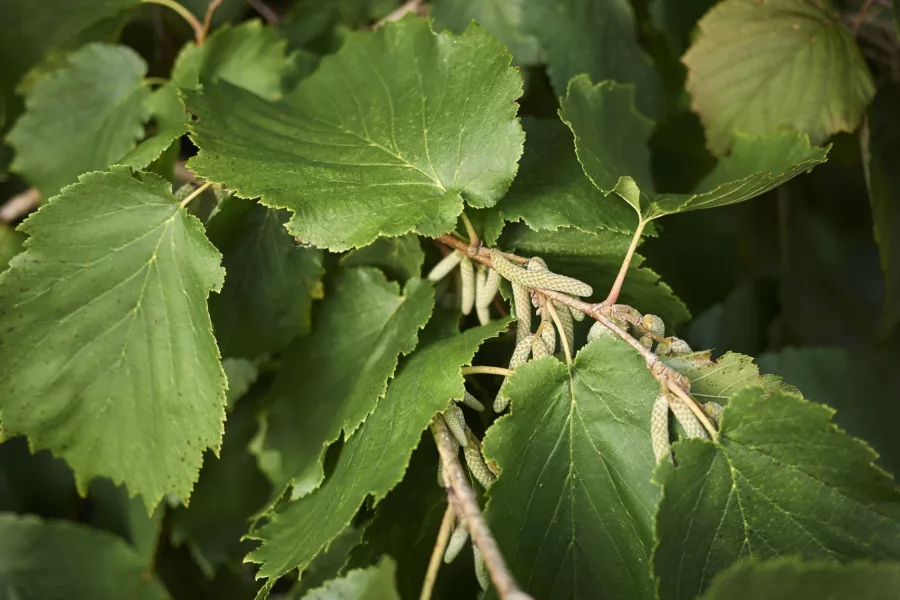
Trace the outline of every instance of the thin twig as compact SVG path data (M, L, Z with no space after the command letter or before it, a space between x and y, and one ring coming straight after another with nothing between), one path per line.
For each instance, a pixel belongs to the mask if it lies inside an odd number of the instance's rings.
M442 558L452 531L455 518L455 512L453 506L448 502L430 559L421 591L420 596L420 600L429 600L431 596L439 571L442 562Z
M0 207L0 222L8 224L14 222L36 210L40 206L41 196L36 187L32 187L12 197Z
M189 10L179 3L174 0L139 0L143 3L156 4L170 8L181 16L191 27L194 32L195 41L198 46L201 45L205 36L203 25Z
M629 267L636 249L640 241L642 233L648 221L641 218L640 219L627 252L613 285L604 303L604 304L611 305L616 303L626 276Z
M474 544L481 552L498 596L502 600L530 600L531 597L520 590L506 565L505 561L491 532L483 518L477 499L459 460L457 444L441 419L434 419L431 426L432 432L441 458L444 476L448 486L448 500L456 512L458 518L465 521Z
M469 366L467 367L462 367L461 371L463 375L486 374L500 375L505 377L510 375L514 372L507 368L491 366Z
M212 18L214 13L223 0L210 0L204 17L202 35L201 39L197 41L197 46L202 45L210 29Z
M422 0L409 0L373 25L373 29L379 28L389 22L394 22L399 20L404 17L407 13L414 12L418 13L421 8Z
M853 24L852 30L852 34L856 36L859 28L866 14L870 8L874 0L866 0L859 12Z
M715 441L718 439L718 433L715 427L695 399L688 394L679 386L669 380L668 385L670 390L686 404L700 421L709 434L712 440Z
M566 360L568 366L571 366L572 362L572 358L569 346L571 341L567 339L567 337L558 314L552 302L545 302L544 309L548 311L555 324L560 336L561 344L563 347Z
M479 238L471 222L464 212L461 214L461 218L464 224L469 240L469 246L479 246L480 242Z
M179 206L184 209L190 202L204 192L208 188L212 185L212 182L208 181L202 185L195 190L184 199Z
M247 0L254 10L260 14L269 24L274 25L278 24L280 22L280 18L278 14L261 0Z

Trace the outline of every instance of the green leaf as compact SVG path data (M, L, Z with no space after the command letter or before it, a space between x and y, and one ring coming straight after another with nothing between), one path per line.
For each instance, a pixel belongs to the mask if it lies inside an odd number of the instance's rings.
M234 408L236 401L245 395L252 385L257 379L259 375L259 369L255 363L245 359L225 358L222 363L226 376L228 388L226 394L226 409L230 411Z
M652 540L652 516L659 490L649 481L655 463L650 442L650 410L659 388L640 356L619 340L603 337L581 349L568 372L565 364L548 357L524 364L507 382L505 394L511 399L511 414L500 418L485 434L484 455L498 463L502 472L489 494L487 517L498 544L517 580L532 597L548 600L559 598L655 598L649 563Z
M242 541L242 537L249 529L250 517L264 505L271 495L271 485L258 467L254 456L248 452L247 447L256 430L255 404L250 399L240 404L229 414L220 457L208 454L188 507L178 507L171 515L171 540L178 545L188 543L193 555L210 578L215 572L217 567L229 559L236 559L253 547Z
M140 0L44 0L38 10L32 3L15 0L0 0L0 13L4 18L4 34L0 38L0 56L4 57L4 67L0 72L0 88L12 88L27 70L41 61L48 50L61 47L73 47L71 43L93 25L116 16L125 9L138 5Z
M633 106L634 88L606 81L593 86L586 76L578 76L570 82L567 96L561 102L560 116L569 126L575 137L576 152L585 172L603 194L615 192L630 204L643 219L652 219L669 214L727 205L747 200L765 192L825 161L829 148L811 147L805 135L789 132L774 133L765 137L737 136L731 154L721 160L691 194L656 193L650 173L650 155L646 144L654 124L635 111Z
M170 145L187 133L188 125L188 116L183 103L178 94L177 88L172 82L168 82L152 93L147 100L147 105L155 126L155 133L143 141L124 157L115 162L137 169L143 169L159 158Z
M685 0L675 3L664 0L650 0L648 8L652 22L662 33L671 51L677 55L682 54L690 44L692 34L700 17L716 4L717 0Z
M336 538L305 568L286 596L284 600L299 600L310 590L320 587L329 580L337 578L347 565L349 552L360 544L363 530L352 525L347 528ZM376 563L378 559L364 562L359 568L363 568Z
M255 202L228 196L219 204L219 209L209 222L207 228L209 239L221 252L228 277L221 294L210 298L209 307L219 347L224 356L250 359L280 351L294 339L310 332L310 313L313 300L322 298L323 252L317 249L300 247L284 228L289 216L287 212L268 208Z
M564 95L571 78L584 73L596 81L610 80L634 84L639 91L637 95L641 110L647 114L655 116L662 114L664 105L663 89L652 63L637 41L635 16L629 0L528 0L523 3L522 16L523 30L537 39L546 56L549 75L557 95Z
M384 557L378 565L364 569L354 570L339 578L326 583L321 587L310 591L303 596L303 600L401 600L396 588L395 578L396 564L388 557Z
M190 161L193 169L203 176L226 185L244 197L261 197L263 204L292 210L295 214L287 226L292 235L320 247L341 250L367 245L380 236L397 236L411 231L433 236L452 230L465 202L474 207L493 206L506 191L515 174L523 142L521 127L515 116L522 89L521 75L509 66L510 56L480 27L472 26L461 36L433 33L426 21L409 17L374 31L349 34L340 53L323 59L320 68L280 103L270 103L224 83L205 86L202 94L189 95L189 106L199 117L191 136L202 152Z
M774 133L788 127L808 134L813 143L822 143L834 132L855 130L875 92L872 78L850 32L845 29L839 16L812 0L725 0L714 7L699 22L700 35L682 59L688 68L687 89L693 97L694 107L705 123L709 146L717 155L727 152L736 131L757 135Z
M798 598L852 598L870 600L892 600L900 587L900 565L887 563L881 564L860 561L842 565L829 561L802 562L794 558L760 561L743 561L716 576L702 600L794 600Z
M223 277L219 254L206 239L200 222L180 208L164 179L145 173L139 181L127 167L113 167L109 172L87 174L31 216L21 227L30 237L23 252L0 277L0 328L4 331L0 352L0 415L6 435L26 434L33 449L48 448L72 465L81 491L94 476L107 476L117 483L126 482L131 494L141 494L149 511L167 493L186 500L197 477L205 448L219 448L224 417L225 381L206 308L208 293L221 288Z
M126 47L91 43L69 56L68 65L40 79L26 99L26 111L10 132L7 139L15 149L16 155L11 168L37 187L45 198L55 195L63 186L75 182L78 176L89 171L101 170L114 163L131 151L144 134L143 124L150 117L146 105L150 91L141 83L147 67L145 62L132 50Z
M32 516L20 517L3 513L0 517L0 581L3 585L4 597L13 598L49 600L118 600L125 598L140 600L168 600L170 596L156 578L147 572L144 560L124 541L113 535L66 522L43 521Z
M20 233L4 224L0 224L0 272L4 271L12 258L21 252L23 244L24 238Z
M521 24L523 5L527 4L527 0L435 0L431 3L430 14L434 21L437 30L448 29L458 34L463 32L473 19L477 22L509 49L518 65L532 65L540 62L540 48L536 38L523 32Z
M586 176L575 154L571 134L560 121L546 119L522 118L528 141L521 162L520 172L509 191L499 205L505 218L511 221L523 221L533 230L556 230L567 227L574 227L587 232L600 234L610 230L622 233L634 231L634 217L632 212L616 198L598 190Z
M703 403L712 401L724 406L735 393L747 387L760 387L769 392L779 391L796 392L795 387L785 384L778 375L761 375L759 369L751 357L736 353L728 352L713 363L707 350L689 354L664 358L663 362L688 378L691 384L690 392L693 397Z
M267 416L255 451L260 458L263 469L279 490L293 482L292 497L302 496L318 486L323 477L322 457L327 446L338 439L343 430L348 438L369 415L385 392L388 380L394 373L400 354L408 354L416 347L418 331L430 318L434 304L434 291L429 283L420 279L409 280L401 294L399 285L387 281L382 273L375 269L361 267L348 270L342 274L334 290L329 292L318 314L314 333L293 343L282 357L282 367L267 396Z
M402 281L421 276L425 257L418 237L412 233L395 238L380 238L368 246L351 251L341 258L341 265L346 267L357 266L373 266L381 268L391 279Z
M269 100L276 100L282 97L282 80L291 68L290 60L285 55L286 41L280 37L274 28L265 26L257 19L234 26L227 24L214 32L202 46L198 47L193 43L186 44L179 55L172 71L172 83L184 90L197 90L200 86L221 81L227 82Z
M607 231L597 235L573 229L560 229L556 231L532 231L521 225L509 226L501 241L501 247L512 250L524 256L540 256L547 261L551 270L580 279L591 285L597 294L605 293L613 284L627 251L632 236ZM687 321L691 315L683 303L652 269L640 267L644 259L640 254L634 254L620 296L620 301L634 306L643 312L660 315L669 326Z
M798 387L805 397L815 399L837 410L835 422L849 434L867 440L879 454L879 463L892 473L900 473L900 442L894 428L900 420L900 406L896 401L896 390L890 386L889 380L867 356L855 356L845 349L836 347L786 348L777 353L769 353L759 356L758 361L761 371L779 375Z
M887 334L900 323L900 178L895 167L900 156L900 119L897 115L896 108L899 91L894 87L888 87L879 92L869 113L862 137L862 155L868 190L875 236L879 249L882 269L885 276L885 294L882 330Z
M384 397L356 432L345 441L333 471L318 489L271 515L269 522L251 534L263 544L245 559L261 564L258 576L273 581L294 568L301 570L346 527L367 497L372 495L376 504L402 479L411 455L434 414L446 409L452 398L460 398L464 391L464 383L460 368L471 361L480 344L486 339L497 335L508 327L508 321L498 321L437 342L416 351L401 367Z
M781 390L767 394L762 388L748 387L730 398L720 424L719 441L687 440L674 444L675 467L663 460L654 477L664 487L656 518L656 535L658 544L652 557L661 599L694 598L705 589L713 575L744 557L765 558L794 555L809 559L826 558L844 562L859 558L879 560L900 559L900 491L885 473L871 464L876 455L863 443L850 437L829 422L834 411Z

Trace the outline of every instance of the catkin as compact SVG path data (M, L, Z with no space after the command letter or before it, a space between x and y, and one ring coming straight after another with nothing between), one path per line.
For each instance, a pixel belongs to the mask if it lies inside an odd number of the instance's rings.
M443 415L445 421L449 430L460 446L464 448L468 445L468 441L466 433L467 428L462 410L455 403L450 405Z
M464 449L464 455L469 471L478 483L485 489L489 489L494 482L496 478L486 465L477 442L473 443L469 443Z
M517 343L509 363L509 369L513 369L527 361L532 352L532 342L537 336L530 334ZM504 411L507 407L509 403L509 399L503 394L503 385L507 379L504 380L493 404L493 410L498 414Z
M675 337L666 338L666 342L660 344L656 353L662 356L667 355L684 354L691 353L692 351L691 347L682 339Z
M650 426L652 447L657 463L665 457L670 457L670 445L668 421L669 407L668 399L666 394L661 393L657 396L652 408Z
M523 286L514 282L512 286L517 323L516 328L516 339L518 343L531 332L531 308L532 310L530 292Z
M577 296L590 296L594 292L590 286L576 279L546 271L524 269L515 265L508 260L498 250L491 250L493 267L502 276L512 282L531 288L541 288L571 294Z
M720 426L720 422L724 408L720 404L711 401L703 404L702 408L718 428Z
M500 279L501 279L500 275L495 269L488 269L487 277L484 285L481 290L480 294L476 300L477 305L489 306L499 290Z
M551 354L547 347L542 336L533 335L532 338L532 354L535 359L538 359Z
M454 251L449 254L436 264L434 268L427 274L427 279L433 282L436 282L442 279L454 269L458 265L459 265L463 257L461 253Z
M474 305L476 294L476 283L474 269L471 260L467 257L463 257L460 262L461 286L461 311L464 316L470 314Z
M585 314L579 310L571 307L566 306L566 308L570 313L574 321L580 322L585 319Z
M464 548L469 536L468 530L464 521L459 521L448 542L443 559L446 564L453 562Z
M655 335L662 336L665 334L665 325L662 319L658 316L651 314L647 314L642 317L641 322L643 327Z
M572 315L567 306L554 302L553 305L562 326L562 334L566 341L560 341L560 346L565 342L568 346L570 354L574 354L574 323L572 319Z
M480 265L475 277L475 298L479 297L483 294L482 290L486 287L487 274L485 269ZM481 325L485 325L490 322L489 308L476 303L475 306L478 318Z
M541 331L541 338L548 354L553 354L556 349L557 338L555 326L551 318L547 309L543 307L542 312L542 321L543 327Z
M708 439L708 435L702 424L693 412L680 398L669 395L668 399L670 409L685 432L688 438L699 438Z
M482 590L487 590L491 583L489 574L482 553L473 542L474 567L476 578Z
M483 412L485 408L483 404L480 401L467 391L465 391L463 397L460 399L456 399L456 401L465 405L479 412Z

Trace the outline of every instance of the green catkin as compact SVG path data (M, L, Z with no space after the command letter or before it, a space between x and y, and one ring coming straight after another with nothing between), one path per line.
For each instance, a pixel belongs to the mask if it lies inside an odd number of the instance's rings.
M443 559L446 564L449 564L455 560L465 546L469 536L468 530L464 522L460 521L454 530L448 542Z
M703 411L707 414L718 428L720 425L720 421L722 416L723 406L715 402L710 401L703 404L702 407Z
M642 317L641 322L643 327L652 333L658 336L663 336L665 333L665 325L662 319L658 316L650 314L647 314Z
M428 273L427 278L429 281L436 282L442 279L454 269L458 265L459 265L463 257L461 253L454 251L449 254L436 264L434 268Z
M467 391L465 391L462 399L456 399L456 401L469 407L476 411L481 412L485 410L484 406L480 401Z
M532 341L532 354L535 360L551 354L547 347L542 336L534 335ZM555 343L555 336L554 338L554 345Z
M483 294L482 290L486 287L487 275L486 269L479 265L479 268L476 274L475 281L475 297L477 298ZM490 321L490 314L488 306L482 306L476 303L475 307L479 322L482 325L487 325Z
M489 588L491 581L483 556L480 550L473 543L474 566L476 578L482 590L485 591Z
M454 403L449 406L447 410L442 414L449 430L460 446L464 448L468 445L468 441L466 433L467 428L462 410L459 406Z
M543 326L541 334L541 339L548 354L552 354L555 352L557 343L557 336L554 322L548 311L545 307L541 312Z
M508 260L498 250L491 250L493 267L502 276L513 283L517 283L529 288L541 288L570 294L581 297L592 295L593 291L589 285L576 279L546 271L527 270L515 265Z
M485 489L489 489L494 482L496 478L487 466L481 453L478 442L473 443L468 443L464 450L464 455L469 471L478 483Z
M530 334L517 343L509 363L509 369L513 370L518 366L526 362L531 354L533 340L538 336ZM503 395L503 383L501 387L493 403L493 409L495 413L502 413L507 407L510 400ZM506 379L502 382L505 383Z
M606 336L610 336L614 335L612 331L604 325L598 321L593 324L590 329L587 335L587 342L591 342L595 340Z
M654 341L651 337L647 336L643 336L639 339L639 343L648 350L651 350L653 347Z
M566 308L570 313L574 321L580 322L585 319L585 314L579 310L566 306Z
M532 311L530 292L523 286L512 282L512 286L517 323L516 328L516 339L518 344L525 337L531 333L531 323Z
M489 306L498 292L501 276L495 269L488 269L487 278L479 296L476 298L476 305Z
M692 350L688 344L682 339L675 337L670 337L666 338L666 342L660 344L657 350L657 354L661 356L692 353Z
M670 457L670 445L668 421L669 409L669 402L666 394L661 393L657 396L652 408L650 426L652 447L657 463L665 457Z
M471 260L467 257L463 257L460 262L461 286L461 311L463 315L467 315L471 313L476 297L476 282L474 268Z
M697 438L708 439L708 434L700 421L687 405L680 398L668 395L669 407L678 422L684 430L687 437L692 439Z
M563 333L569 349L569 354L574 354L574 322L572 319L572 315L567 306L554 302L553 304L562 327ZM563 341L560 341L560 345L562 345Z

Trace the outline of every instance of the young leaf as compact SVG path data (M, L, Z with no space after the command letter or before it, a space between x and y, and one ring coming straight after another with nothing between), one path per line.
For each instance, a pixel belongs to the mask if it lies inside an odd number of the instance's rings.
M304 595L302 600L335 600L339 599L356 600L400 600L400 596L397 591L395 579L396 565L390 557L384 557L379 564L365 569L354 570L337 579L332 580Z
M486 339L497 335L506 329L508 321L498 321L437 342L418 350L403 364L384 397L356 432L345 442L333 471L320 488L271 515L269 522L251 534L263 544L246 558L261 564L259 575L272 581L294 568L301 570L345 528L368 496L373 495L376 504L402 479L412 452L434 414L445 409L454 398L463 395L464 383L460 368L471 361L479 345Z
M520 73L509 66L511 56L481 28L473 25L461 36L433 33L426 21L409 17L374 31L349 34L340 53L323 59L321 67L280 103L271 103L222 82L205 86L202 94L189 94L189 106L200 118L193 128L193 138L202 151L190 163L204 177L226 184L244 197L261 197L263 204L290 209L295 213L287 228L292 234L320 247L341 250L367 245L380 235L396 236L412 231L428 235L443 234L453 228L465 202L474 207L493 206L506 191L515 174L523 142L522 128L515 116L522 86Z
M577 354L570 371L558 360L547 358L521 365L505 385L505 393L511 400L511 414L500 419L488 430L484 442L484 454L498 464L502 473L491 490L486 516L507 562L520 585L535 598L654 598L655 593L649 565L652 542L652 513L659 491L649 480L655 463L650 440L650 412L659 387L639 356L619 340L606 337L590 343Z
M509 49L517 64L522 65L538 64L540 60L540 48L535 37L523 33L521 23L523 6L527 0L432 0L430 16L434 19L436 30L449 29L456 33L462 33L473 19L477 22Z
M892 600L900 587L900 565L890 563L876 564L866 561L858 561L843 565L826 560L803 562L795 558L785 558L762 561L742 561L716 576L701 600L795 600L799 598L854 598L870 600Z
M508 193L498 205L506 219L512 221L522 220L533 230L556 230L567 227L574 227L590 233L604 234L610 230L621 233L634 232L634 217L631 211L617 199L597 189L585 175L574 152L571 134L559 120L522 118L528 142L522 158L519 172Z
M204 448L219 448L224 416L225 380L205 303L210 291L221 288L224 275L217 250L208 242L199 221L179 207L165 180L144 172L138 180L127 167L114 167L106 173L88 173L29 218L22 227L30 236L24 253L13 259L10 269L0 275L0 328L4 332L0 349L0 414L6 435L27 434L33 449L49 448L73 467L80 490L85 490L88 481L99 474L127 484L131 494L141 494L149 511L169 492L186 501L199 470Z
M825 161L829 148L811 147L805 135L789 132L777 132L764 137L737 136L732 153L720 161L711 173L702 180L692 194L659 193L655 191L650 173L650 155L646 143L654 124L635 111L633 104L634 89L607 80L594 86L586 76L579 76L570 81L567 95L561 102L560 117L568 124L574 135L577 155L588 177L605 194L615 192L630 204L643 219L653 219L664 215L742 202L765 192Z
M736 353L728 352L713 363L707 350L678 356L671 356L662 358L666 365L676 370L689 379L691 386L690 391L692 396L702 403L713 401L724 406L735 393L747 387L761 387L768 392L779 390L796 392L795 388L782 382L780 377L773 375L762 375L751 357Z
M674 444L675 466L663 461L654 476L664 489L657 512L655 530L658 542L652 559L662 599L693 598L705 590L713 575L744 557L763 558L796 555L806 558L896 560L900 557L900 492L885 473L871 464L876 455L865 444L848 436L829 422L834 411L785 391L766 392L759 387L749 387L732 396L722 416L718 442L687 440Z
M230 357L254 358L281 350L295 338L308 333L310 329L310 313L313 300L322 298L323 252L317 249L300 247L283 227L289 216L287 212L268 208L252 201L228 196L221 202L218 210L206 226L209 239L223 253L223 261L228 277L222 293L210 299L209 307L216 336L222 355Z
M699 22L700 35L682 59L688 68L687 89L693 97L694 107L705 123L709 147L717 154L724 154L731 145L733 133L739 131L753 135L771 134L788 127L808 134L813 143L822 143L834 132L855 130L875 92L872 78L850 32L845 29L839 16L813 0L727 0L716 5Z
M408 354L416 347L418 331L430 318L434 303L434 293L431 285L420 279L409 280L401 294L399 285L387 281L380 271L370 268L356 268L345 271L322 305L313 335L293 342L282 358L282 368L267 395L268 410L263 432L255 450L266 473L276 485L276 492L280 492L286 484L293 482L293 497L301 496L318 486L323 477L322 456L328 445L337 440L343 430L349 438L367 417L386 390L388 380L394 373L400 354Z
M273 27L264 27L260 21L254 19L235 26L226 25L216 30L200 48L190 41L181 51L172 70L172 83L184 90L197 90L199 86L224 81L272 101L282 97L282 81L292 66L285 55L286 42Z
M597 235L569 228L553 232L543 231L533 231L521 225L514 225L507 228L502 241L502 247L512 249L525 256L540 256L548 261L553 271L565 274L584 281L592 286L596 294L605 292L612 286L627 250L632 236L607 231ZM640 254L634 254L619 300L634 306L643 312L660 315L667 324L673 325L687 321L691 315L684 304L653 270L640 267L644 259Z
M375 266L381 268L388 277L401 281L421 276L425 258L419 238L414 233L394 238L380 238L368 246L351 251L341 258L341 265L346 267L357 266Z
M55 195L63 186L75 182L78 176L89 171L101 170L120 159L133 149L144 133L143 123L150 117L146 104L150 92L141 82L148 66L130 47L91 43L71 55L66 66L42 78L26 98L26 111L9 133L8 140L17 153L10 169L19 173L39 189L44 198Z
M634 84L637 89L641 110L647 114L656 116L662 113L664 104L663 88L652 63L637 41L634 12L628 0L529 0L523 3L523 30L537 39L546 56L549 75L556 93L561 96L565 94L570 79L580 74L586 74L595 81L609 80Z
M93 600L120 600L125 597L140 600L168 600L170 596L156 578L146 571L146 562L123 540L113 535L64 521L44 521L32 516L21 517L5 514L0 516L0 579L3 583L4 596L11 598L32 598L44 600L70 600L74 598L89 598Z

